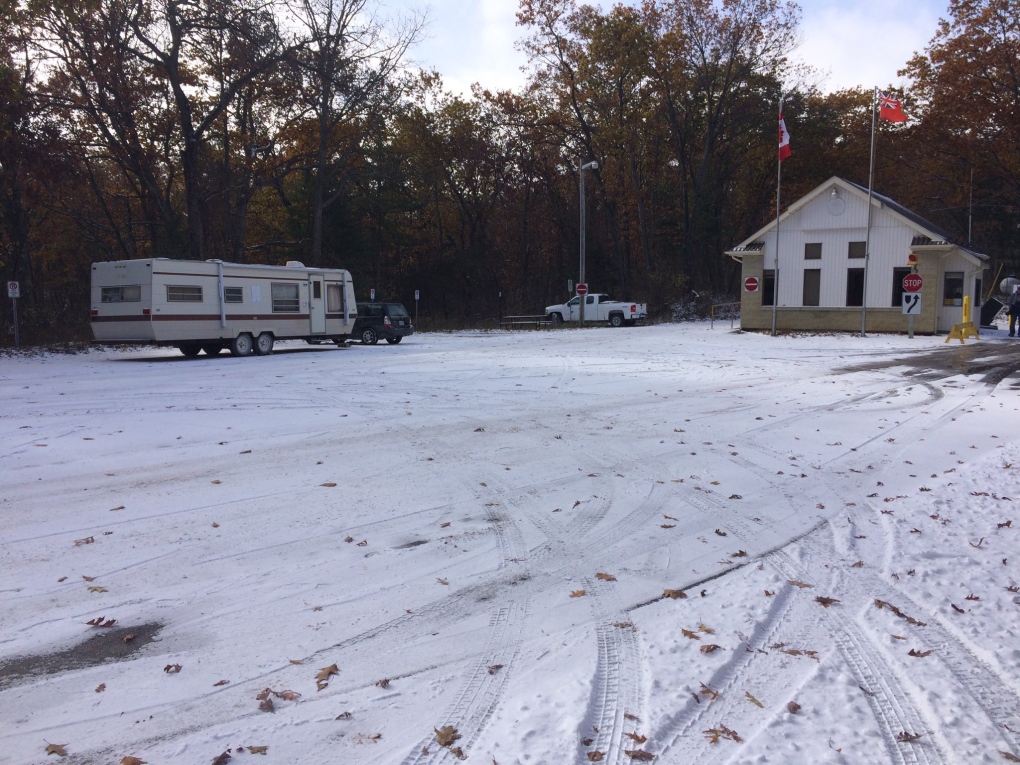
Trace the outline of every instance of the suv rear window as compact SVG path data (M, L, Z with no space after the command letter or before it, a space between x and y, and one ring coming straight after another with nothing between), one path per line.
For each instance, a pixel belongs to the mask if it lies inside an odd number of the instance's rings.
M392 317L409 317L408 313L402 304L386 304L387 314Z

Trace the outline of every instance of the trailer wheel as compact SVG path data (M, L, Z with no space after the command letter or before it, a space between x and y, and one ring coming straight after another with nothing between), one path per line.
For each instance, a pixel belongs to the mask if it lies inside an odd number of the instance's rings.
M624 322L623 316L620 314L612 314L609 318L609 322L610 326L617 328L622 326Z
M254 354L261 356L265 356L271 354L274 346L274 338L272 334L266 332L258 335L255 341L254 348Z
M201 345L197 343L185 343L177 346L183 355L190 358L197 357L201 350Z
M220 354L224 349L224 344L220 343L214 343L210 344L205 344L200 347L206 355L213 356Z
M252 351L253 340L251 333L239 333L230 343L230 351L232 355L241 357L249 355Z

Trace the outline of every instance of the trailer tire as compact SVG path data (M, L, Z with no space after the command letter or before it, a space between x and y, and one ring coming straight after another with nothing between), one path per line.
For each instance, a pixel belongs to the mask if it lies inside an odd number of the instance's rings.
M189 358L193 358L198 356L201 350L201 345L198 343L184 343L177 346L177 347L183 355Z
M623 315L616 313L609 316L609 325L615 328L621 327L624 322Z
M269 355L272 353L274 345L274 338L272 334L267 332L259 334L255 341L253 350L256 355L263 356Z
M361 340L363 344L370 345L375 345L378 341L378 335L375 329L371 327L365 327L361 333Z
M554 325L561 325L564 320L562 314L557 312L549 314L550 321Z
M223 343L212 343L210 344L202 344L201 349L206 355L213 356L220 354L224 349L225 347Z
M230 351L233 356L241 357L250 355L252 351L253 339L251 333L239 333L230 343Z

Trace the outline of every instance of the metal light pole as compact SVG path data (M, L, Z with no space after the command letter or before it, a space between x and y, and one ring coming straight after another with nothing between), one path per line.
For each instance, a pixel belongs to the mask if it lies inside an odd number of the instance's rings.
M585 169L598 170L598 165L597 161L580 164L579 174L580 178L580 258L579 284L585 284L585 233L586 229L585 220L585 197L584 174ZM579 326L583 326L585 310L584 310L586 295L579 295Z

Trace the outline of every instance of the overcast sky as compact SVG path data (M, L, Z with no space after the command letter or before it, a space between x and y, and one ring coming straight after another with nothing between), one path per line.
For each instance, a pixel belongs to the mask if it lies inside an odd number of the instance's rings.
M922 51L934 35L939 17L947 17L948 0L802 0L801 46L795 55L828 75L822 87L829 91L860 85L867 87L905 84L896 74L915 51ZM449 90L466 93L474 81L489 89L517 88L525 81L520 70L526 59L514 46L525 30L516 25L517 0L394 0L381 0L386 12L395 13L407 8L428 9L429 22L425 38L411 51L414 63L440 71ZM607 9L612 4L603 0L595 3Z

